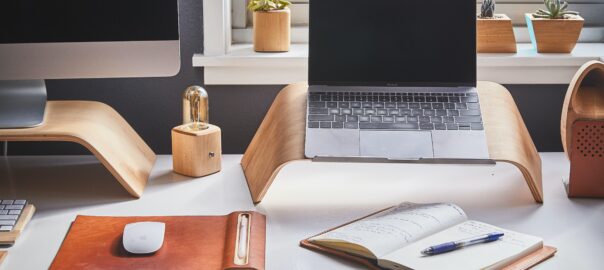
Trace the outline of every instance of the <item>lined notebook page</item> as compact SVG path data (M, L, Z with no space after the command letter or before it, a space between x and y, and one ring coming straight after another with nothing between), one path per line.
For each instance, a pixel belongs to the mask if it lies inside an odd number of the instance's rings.
M363 246L371 251L377 257L387 254L417 240L465 221L467 218L463 210L456 205L448 203L426 204L418 204L406 202L393 208L321 235L312 238L309 240L339 240L357 244Z
M392 269L407 269L404 267L416 269L496 269L506 265L542 247L542 239L537 237L519 233L503 229L484 223L476 221L468 221L418 241L381 258L379 264L384 267ZM450 252L442 254L430 256L423 256L420 252L427 247L451 241L455 241L496 231L503 232L505 235L499 240L493 242L474 245L466 247Z

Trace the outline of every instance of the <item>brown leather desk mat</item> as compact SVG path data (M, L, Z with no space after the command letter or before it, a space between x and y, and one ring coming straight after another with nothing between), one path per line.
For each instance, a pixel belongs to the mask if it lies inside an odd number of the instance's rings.
M168 216L146 217L114 217L78 216L72 225L60 249L49 269L198 269L211 270L234 269L249 269L264 270L266 220L264 215L254 212L234 212L225 216ZM125 251L122 244L122 235L125 224L141 221L156 221L166 223L165 239L162 248L154 254L148 255L132 255ZM234 260L238 227L238 218L241 213L250 214L249 258L246 265L235 265Z

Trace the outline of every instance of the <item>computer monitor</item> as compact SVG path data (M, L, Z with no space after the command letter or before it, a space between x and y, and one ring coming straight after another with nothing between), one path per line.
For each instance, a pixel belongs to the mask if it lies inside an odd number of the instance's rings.
M172 76L177 74L180 67L178 12L178 0L151 1L147 0L7 0L0 3L0 128L12 128L36 126L42 123L46 99L45 79L82 78L146 77Z

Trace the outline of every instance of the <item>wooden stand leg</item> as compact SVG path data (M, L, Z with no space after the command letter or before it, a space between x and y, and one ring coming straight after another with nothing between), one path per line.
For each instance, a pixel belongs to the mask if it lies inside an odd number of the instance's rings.
M92 152L99 160L131 195L138 198L142 195L144 189L156 158L155 154L124 119L114 109L107 105L99 102L85 101L48 101L46 108L46 113L43 124L37 127L20 129L0 129L0 141L59 141L74 142L82 145Z
M241 163L254 203L259 203L272 183L280 169L288 163L297 160L307 160L304 155L307 83L296 83L286 87L278 94L243 157ZM536 202L543 203L541 160L512 97L504 87L498 84L490 82L479 82L477 88L479 93L490 156L492 160L513 164L521 171Z

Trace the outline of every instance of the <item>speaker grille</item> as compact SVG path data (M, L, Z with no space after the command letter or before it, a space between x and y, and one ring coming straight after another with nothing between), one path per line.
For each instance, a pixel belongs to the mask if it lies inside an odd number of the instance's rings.
M577 156L581 156L584 158L595 158L599 159L604 157L604 122L591 121L582 123L573 130L577 133L573 135L575 149Z

